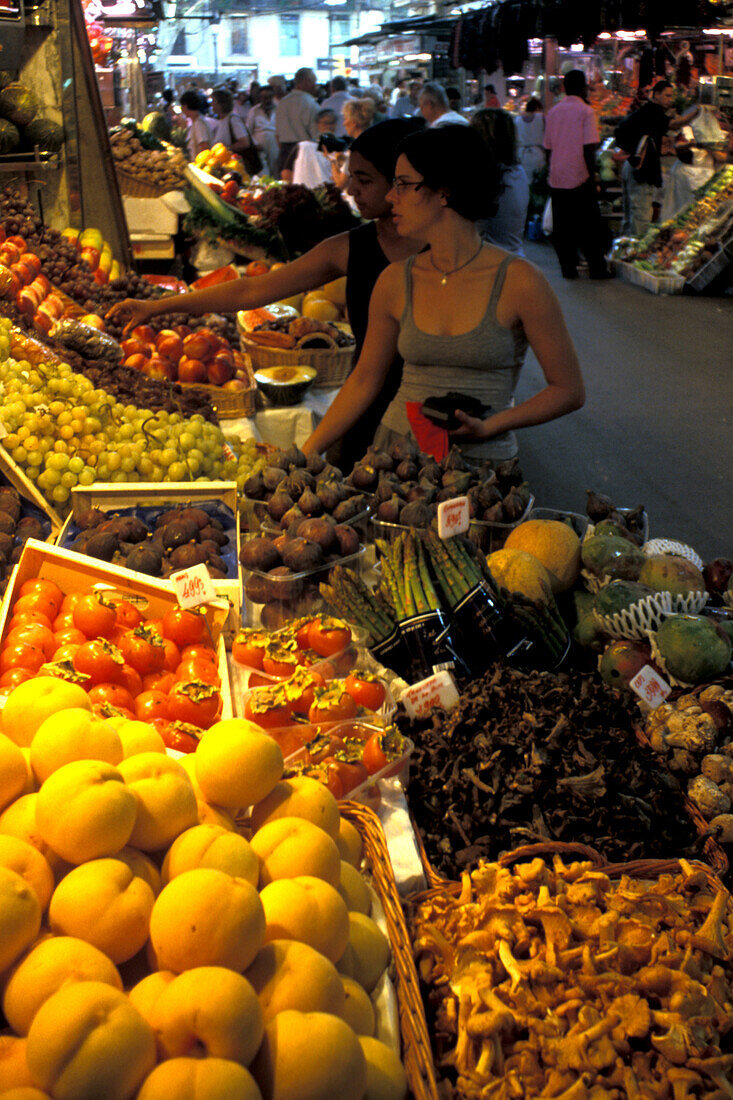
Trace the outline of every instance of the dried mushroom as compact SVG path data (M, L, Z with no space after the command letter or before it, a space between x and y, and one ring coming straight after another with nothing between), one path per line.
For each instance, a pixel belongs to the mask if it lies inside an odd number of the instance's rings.
M546 1098L641 1100L733 1096L733 1055L726 1053L733 1024L733 918L726 890L712 891L707 872L681 860L679 873L661 875L657 881L611 878L584 862L566 864L556 855L550 863L538 860L509 869L483 862L470 876L464 872L460 896L432 893L412 905L409 916L415 954L424 984L442 1096L472 1100L491 1098ZM636 948L630 957L626 949L631 941Z

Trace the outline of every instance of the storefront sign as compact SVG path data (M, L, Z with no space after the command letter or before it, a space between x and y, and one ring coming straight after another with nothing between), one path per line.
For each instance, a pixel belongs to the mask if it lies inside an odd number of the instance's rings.
M439 707L448 710L459 703L459 695L451 673L447 670L443 670L426 679L413 685L405 691L400 700L404 705L411 719L424 717L429 714L432 708Z
M439 503L437 508L438 528L438 534L441 539L446 539L459 534L465 533L469 528L470 519L469 512L469 502L467 496L463 496Z
M205 564L199 564L187 569L172 573L170 578L173 582L179 606L185 609L191 609L214 600L216 595L212 581Z

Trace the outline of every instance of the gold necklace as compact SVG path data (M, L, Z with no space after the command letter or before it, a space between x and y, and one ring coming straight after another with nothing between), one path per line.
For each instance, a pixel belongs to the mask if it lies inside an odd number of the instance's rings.
M434 268L442 277L440 281L441 286L445 286L449 276L458 272L466 267L476 259L480 253L483 247L483 242L481 242L477 250L467 261L456 268L444 272L435 262L431 250L429 256L431 264Z

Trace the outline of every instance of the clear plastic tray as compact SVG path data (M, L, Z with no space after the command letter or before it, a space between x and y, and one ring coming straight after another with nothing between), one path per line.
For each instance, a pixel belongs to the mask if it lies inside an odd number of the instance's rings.
M409 782L409 760L414 748L414 743L405 736L402 755L389 762L377 772L369 775L364 781L349 791L345 791L343 797L370 805L378 803L380 799L377 786L380 779L393 778L400 778L405 785ZM309 756L307 747L303 746L285 758L285 768L309 761ZM330 736L337 737L339 728L360 724L354 722L337 724L327 731ZM373 734L381 731L381 727L361 722L365 733Z
M365 567L366 546L362 545L356 553L322 565L313 570L294 573L282 578L274 578L263 572L243 568L243 625L250 627L263 626L267 629L274 629L293 619L320 613L326 608L319 590L319 583L327 581L330 572L335 565L345 565L360 576ZM253 596L267 594L267 599L259 600ZM264 589L257 593L254 587L260 583Z
M531 494L526 509L520 518L508 524L471 520L468 534L475 543L487 554L502 547L510 531L527 519L534 503L535 497ZM397 523L388 522L372 517L371 521L372 533L372 538L380 538L390 543L396 539L400 533L410 530L408 526Z
M270 517L267 507L268 501L264 500L257 500L243 496L240 499L240 522L246 531L252 534L257 534L263 531L269 532L276 531L281 532L280 525ZM362 536L366 535L368 521L376 505L376 500L373 494L364 493L345 484L348 496L363 495L366 499L364 509L348 520L341 521L359 530Z

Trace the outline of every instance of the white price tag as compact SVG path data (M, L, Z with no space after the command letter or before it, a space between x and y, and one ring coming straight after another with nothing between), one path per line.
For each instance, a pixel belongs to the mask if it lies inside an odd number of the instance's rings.
M432 707L440 707L448 711L459 702L459 694L454 679L449 671L443 670L409 687L403 694L400 700L404 705L410 718L419 718L428 715Z
M214 600L216 595L212 580L205 565L199 564L187 569L172 573L170 577L174 585L179 606L185 609L194 608Z
M438 534L441 539L446 539L468 531L470 522L469 509L469 502L467 496L461 496L438 504L437 512L438 524Z
M670 685L649 665L644 665L640 671L629 682L631 688L642 700L654 708L660 705L665 700L672 690Z
M229 443L225 441L222 447L222 452L225 460L233 461L237 461L237 456L235 452Z

